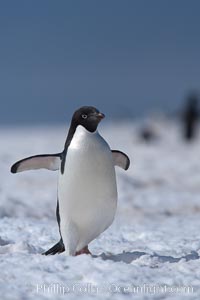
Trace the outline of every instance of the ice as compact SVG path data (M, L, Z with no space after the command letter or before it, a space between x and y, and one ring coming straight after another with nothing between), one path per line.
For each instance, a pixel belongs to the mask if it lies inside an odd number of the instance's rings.
M0 264L1 269L0 278L0 289L3 299L63 299L67 297L71 299L111 299L132 299L198 299L200 295L200 269L199 265L200 245L200 162L199 157L200 139L190 144L185 144L181 137L181 130L178 124L172 121L163 119L154 124L159 138L150 144L140 140L137 133L140 124L136 122L106 123L99 128L100 132L110 145L112 149L118 149L127 153L131 160L131 168L126 172L117 168L117 175L119 199L117 214L114 222L110 228L90 244L90 249L94 256L84 255L73 257L68 257L64 254L46 257L40 254L58 241L59 235L55 215L57 188L57 172L42 170L21 173L14 175L10 173L10 167L15 161L30 155L46 153L55 153L62 150L67 131L67 126L49 126L6 128L0 128L0 138L1 142L0 153ZM181 288L176 292L169 289Z

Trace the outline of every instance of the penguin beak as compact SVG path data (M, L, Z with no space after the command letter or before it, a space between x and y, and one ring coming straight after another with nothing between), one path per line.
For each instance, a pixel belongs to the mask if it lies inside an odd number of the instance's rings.
M96 117L100 120L104 119L105 117L106 116L102 113L98 113L97 115L96 113Z

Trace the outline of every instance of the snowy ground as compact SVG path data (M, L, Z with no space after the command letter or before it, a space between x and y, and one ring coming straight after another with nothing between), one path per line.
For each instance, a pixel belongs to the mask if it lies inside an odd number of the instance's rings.
M100 125L99 130L113 149L119 149L127 153L131 159L131 166L128 172L117 171L119 199L117 215L113 225L97 239L91 243L90 248L94 256L67 257L63 254L49 257L42 256L41 253L57 242L59 237L55 215L57 180L57 172L43 171L27 172L15 175L9 172L10 165L17 160L32 154L58 152L62 149L66 135L67 127L2 128L0 130L0 170L0 288L2 299L65 299L67 294L68 299L93 299L109 299L112 293L112 299L187 299L199 299L200 295L200 163L199 155L200 141L189 145L184 144L180 136L180 128L171 122L163 121L159 124L155 124L157 132L162 138L149 145L138 139L137 134L138 124L124 123Z

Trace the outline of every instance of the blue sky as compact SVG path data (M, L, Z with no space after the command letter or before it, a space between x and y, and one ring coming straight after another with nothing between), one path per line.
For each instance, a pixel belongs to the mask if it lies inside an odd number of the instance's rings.
M189 90L200 88L200 20L199 16L200 4L199 0L119 0L44 0L4 1L0 0L0 97L1 101L0 118L0 123L14 123L63 122L68 119L76 108L83 105L94 105L104 112L109 117L141 116L155 109L159 109L171 111L178 108Z

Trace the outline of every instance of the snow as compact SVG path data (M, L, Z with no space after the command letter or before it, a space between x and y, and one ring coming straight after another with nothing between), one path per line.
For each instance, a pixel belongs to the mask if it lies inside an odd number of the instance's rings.
M68 257L63 254L52 256L44 256L40 254L58 241L59 237L55 214L57 187L57 172L42 170L21 173L14 175L9 172L10 167L16 160L32 155L42 153L55 153L62 150L68 126L45 126L17 128L0 128L0 135L1 144L0 151L0 265L0 289L4 299L63 299L67 296L71 299L94 299L128 299L198 299L200 295L200 270L199 266L200 244L199 232L200 224L200 162L199 158L200 138L196 143L185 144L181 137L180 125L168 120L158 120L154 125L159 138L153 142L147 144L139 139L137 132L140 124L136 122L110 123L105 123L100 126L99 131L108 142L112 149L119 149L127 153L131 160L131 168L126 172L117 169L117 175L119 199L117 214L113 225L97 239L90 244L90 249L94 256L84 255L73 257Z

